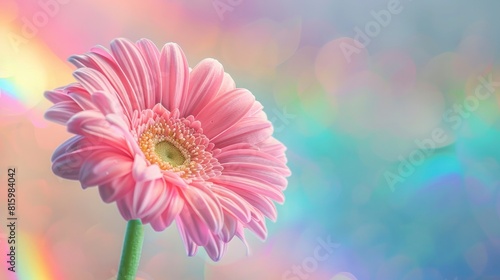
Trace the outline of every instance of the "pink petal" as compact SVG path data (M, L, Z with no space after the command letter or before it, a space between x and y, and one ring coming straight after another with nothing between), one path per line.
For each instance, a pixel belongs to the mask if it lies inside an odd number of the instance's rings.
M257 219L252 219L247 225L247 227L257 235L260 239L264 241L267 237L267 228L265 223L265 219L261 218Z
M249 111L247 116L250 117L258 117L264 120L267 120L267 116L264 112L263 110L263 106L259 101L255 101L252 107Z
M221 240L227 243L231 241L234 236L238 222L237 219L230 214L225 212L224 217L224 226L223 226L219 235Z
M187 98L187 94L189 83L189 67L185 55L178 45L173 43L169 43L164 46L160 55L160 60L161 88L162 97L161 98L161 102L165 108L171 111L176 108L178 108L182 101Z
M227 73L224 73L224 75L223 80L216 96L219 96L235 89L236 87L235 83L231 76Z
M94 93L96 91L103 91L107 92L111 94L116 94L114 89L110 83L106 76L105 76L100 72L96 70L89 68L81 68L74 71L73 75L90 94Z
M73 180L79 180L79 175L80 169L82 165L87 157L87 153L77 152L68 153L63 155L59 157L53 162L52 167L52 171L58 176L66 179Z
M85 136L92 145L105 146L109 149L120 151L125 155L132 155L131 150L128 144L122 133L108 122L100 112L94 111L83 111L73 116L67 123L68 131L80 135Z
M77 113L82 111L82 108L78 104L73 101L63 101L58 103L57 103L51 107L47 110L44 116L46 119L57 123L65 125L71 117L72 117Z
M276 172L271 172L260 169L252 168L251 173L244 169L240 166L236 165L226 165L224 170L224 174L230 176L245 178L266 184L275 188L282 190L286 189L287 183L287 179L283 176L276 176L280 174Z
M92 102L90 96L87 91L83 91L81 92L69 92L68 95L73 99L75 103L79 105L79 107L83 110L95 110L96 108Z
M159 64L160 58L160 53L158 49L154 43L147 39L141 39L136 43L137 47L142 55L147 67L151 77L151 83L149 87L151 91L149 94L145 94L145 104L146 108L152 108L156 104L161 103L162 93L161 93L160 70Z
M210 231L205 223L200 219L198 215L192 213L192 209L188 206L185 205L183 210L180 213L177 219L181 221L183 231L185 235L189 237L196 245L203 246L207 244L209 239ZM179 222L176 223L179 224Z
M167 184L161 174L160 168L156 165L151 165L147 166L142 158L136 155L132 167L132 178L128 178L135 183L131 189L132 191L127 193L123 198L117 201L120 212L125 219L140 219L144 223L149 223L162 213L171 199L172 193L171 189L167 188Z
M57 88L57 89L50 91L45 91L44 94L45 98L46 98L50 101L55 104L61 102L66 101L70 101L72 100L67 94L64 90L64 88Z
M236 89L234 90L222 95L206 104L206 106L194 117L201 122L204 133L209 139L215 138L218 135L234 125L243 118L251 107L254 101L254 97L248 90L242 89Z
M263 215L268 218L272 221L276 221L277 217L277 211L276 206L271 199L262 195L258 194L253 194L246 192L241 192L241 196L248 200L250 204L252 204L256 210L257 210ZM253 210L252 215L256 214Z
M190 74L189 93L186 103L180 105L180 113L186 116L193 115L197 115L201 108L202 108L214 98L220 88L224 77L224 70L222 65L217 61L213 59L204 59L197 65L194 68Z
M189 209L190 213L201 221L208 226L208 229L213 232L219 232L222 226L223 220L222 210L216 196L206 187L204 183L193 182L190 187L182 190L181 195L184 199L186 203L185 209Z
M165 209L167 197L165 187L165 183L161 178L159 180L136 182L131 192L127 193L123 198L117 201L117 205L121 214L126 220L135 219L141 219L143 223L150 222L143 219L154 217Z
M151 221L151 224L154 230L158 231L162 231L166 228L177 218L179 214L182 210L184 206L184 201L179 195L177 190L174 185L169 187L167 183L167 188L170 188L171 194L170 200L167 206L163 212L158 216Z
M123 110L121 106L115 96L106 93L102 91L96 91L92 96L92 101L94 105L103 115L112 114L123 116Z
M246 240L244 232L244 228L243 225L239 224L238 223L235 234L244 244L246 248L246 251L247 257L250 253L250 249L249 245Z
M189 186L187 182L176 173L171 171L163 171L163 175L164 177L169 183L178 187L184 188L188 188Z
M272 124L266 120L263 120L259 118L251 117L246 117L239 122L235 125L219 135L219 136L212 139L213 143L218 147L222 148L234 144L239 143L243 143L256 144L262 142L271 136L273 132Z
M137 212L143 223L147 223L151 221L152 218L158 215L163 212L167 204L167 200L169 199L169 193L166 188L166 182L162 179L157 179L157 180L142 182L137 182L134 191L136 191L134 198L134 208L136 212Z
M132 171L132 174L136 182L142 182L151 181L159 179L164 177L163 176L161 170L158 165L154 164L155 165L147 165L145 159L142 157L136 154L134 159Z
M207 253L212 260L216 262L220 260L226 249L227 245L226 243L216 236L210 235L210 237L208 243L204 246Z
M110 182L115 178L124 176L130 173L132 169L132 164L133 162L131 158L111 151L93 153L92 155L83 165L80 172L80 181L84 189L90 186L102 185Z
M53 163L52 168L53 172L57 175L64 178L74 180L78 180L81 167L85 161L90 155L93 152L97 150L102 150L103 146L91 145L88 140L80 136L76 136L71 138L59 146L55 151L51 159Z
M116 131L112 131L112 127L111 126L100 112L94 111L83 111L74 115L68 122L68 131L72 133L88 137L92 137L93 136L102 140L103 143L106 140L113 142L117 142L117 136Z
M134 107L132 101L136 104L135 100L130 100L129 95L132 91L131 86L124 76L121 70L112 56L105 51L99 48L100 52L89 53L84 55L70 57L69 61L80 67L88 67L88 69L93 69L105 76L109 83L115 90L109 93L115 94L122 105L124 109L124 113L129 116L133 113ZM104 52L108 55L103 55Z
M150 103L151 86L153 78L149 76L151 74L142 55L135 44L125 39L115 39L111 44L111 50L113 55L123 72L124 76L129 82L133 91L129 93L129 99L137 102L137 109L142 110L146 109L145 103L151 104Z
M245 223L249 222L251 218L251 212L250 210L252 206L243 198L234 192L226 188L217 185L213 185L212 190L218 197L219 202L224 211L230 213L236 217L241 221Z
M128 193L134 188L135 182L130 174L126 174L125 176L112 178L112 180L106 183L98 185L99 193L104 202L109 203L120 200Z
M197 251L198 245L196 245L192 238L187 232L185 228L185 226L180 218L176 221L177 228L185 245L187 255L189 256L193 256L195 255Z
M59 146L57 147L52 156L51 161L53 161L57 158L67 153L75 151L88 147L88 146L85 145L86 141L85 137L79 136L74 136L64 142Z
M285 155L286 147L281 142L276 139L272 137L269 138L263 142L258 144L258 148L259 147L261 151L274 157L282 163L285 164L287 163L286 153Z
M95 46L90 49L91 53L93 53L98 54L98 55L103 57L104 58L108 58L106 59L112 60L114 59L112 55L108 52L110 51L104 47L100 45L96 45L98 46Z
M125 141L124 142L120 142L120 144L125 143L123 144L127 145L129 151L134 154L138 154L143 155L143 152L141 151L137 142L133 137L131 133L129 128L129 124L124 120L122 115L114 114L108 114L106 115L106 119L119 133L119 135L122 135Z
M84 103L86 103L90 102L91 98L91 94L79 83L73 83L69 85L64 89L64 90L67 95L71 97L71 99L78 103L79 100L85 100ZM86 109L91 110L95 109L92 105L91 108L85 108L82 103L81 107Z
M223 149L221 153L217 156L219 163L231 170L244 170L251 174L255 170L259 170L266 172L276 173L282 176L287 176L291 175L290 171L284 163L272 156L259 150L253 149Z
M216 184L227 188L239 194L246 192L256 193L270 198L280 203L284 202L284 194L277 188L271 185L267 184L254 180L242 177L222 175L211 180Z

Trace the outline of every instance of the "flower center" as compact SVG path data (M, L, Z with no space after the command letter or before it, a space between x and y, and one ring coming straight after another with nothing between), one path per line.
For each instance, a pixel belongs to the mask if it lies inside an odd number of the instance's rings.
M219 175L222 167L212 153L218 150L213 150L214 146L202 132L201 124L191 116L187 118L178 118L178 111L171 113L162 107L159 107L152 110L144 110L141 115L137 115L133 122L136 128L134 132L137 138L138 143L146 158L152 164L156 164L163 170L177 172L182 178L189 179L199 178L204 179Z
M167 141L163 141L158 143L155 145L155 152L160 159L171 164L174 167L176 167L183 164L187 160L186 159L180 150L177 148L171 143Z

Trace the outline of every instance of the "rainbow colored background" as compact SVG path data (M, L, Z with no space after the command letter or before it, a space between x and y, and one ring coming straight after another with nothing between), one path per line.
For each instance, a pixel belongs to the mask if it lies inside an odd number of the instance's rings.
M81 190L78 183L57 178L50 170L50 157L57 145L70 136L63 127L43 120L43 113L51 105L43 97L43 91L72 82L73 67L65 60L71 55L85 52L97 44L107 46L114 37L150 38L159 46L171 41L179 43L192 66L205 57L218 58L240 86L250 89L265 106L265 111L276 126L275 136L287 145L292 176L276 223L268 223L270 234L266 243L250 236L251 255L247 257L242 243L234 239L222 262L212 263L202 250L192 259L186 256L175 226L159 234L148 228L138 279L225 279L427 280L500 279L500 109L500 34L498 30L500 1L413 1L409 0L337 1L194 0L190 1L1 0L0 9L0 225L6 223L7 167L17 167L18 273L9 273L5 260L7 227L1 226L0 279L41 280L61 279L82 280L112 279L116 272L125 225L115 206L102 203L95 189Z

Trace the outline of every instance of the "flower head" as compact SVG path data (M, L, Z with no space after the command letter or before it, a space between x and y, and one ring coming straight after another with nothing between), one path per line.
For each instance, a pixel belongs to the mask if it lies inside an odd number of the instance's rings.
M150 40L142 39L135 43L122 39L115 39L108 50L99 46L84 54L71 57L69 61L79 68L73 72L77 82L46 92L45 97L55 104L46 113L46 119L65 125L74 136L58 147L52 158L54 174L65 178L80 181L83 188L97 186L101 197L107 204L115 201L121 214L126 220L139 219L159 232L175 221L189 255L195 255L198 246L203 246L212 260L219 260L228 242L236 235L244 241L244 228L248 228L264 240L267 233L265 218L276 220L275 202L282 203L290 172L286 165L285 147L272 136L273 129L261 105L247 89L238 88L219 62L213 59L205 59L190 70L183 52L176 44L168 43L160 51Z

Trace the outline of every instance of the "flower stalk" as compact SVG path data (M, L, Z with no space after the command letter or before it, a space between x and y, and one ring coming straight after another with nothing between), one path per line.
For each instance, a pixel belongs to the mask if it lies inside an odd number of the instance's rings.
M134 280L137 272L141 256L143 242L144 232L143 226L140 220L130 220L128 222L124 241L123 246L122 253L118 275L117 280Z

